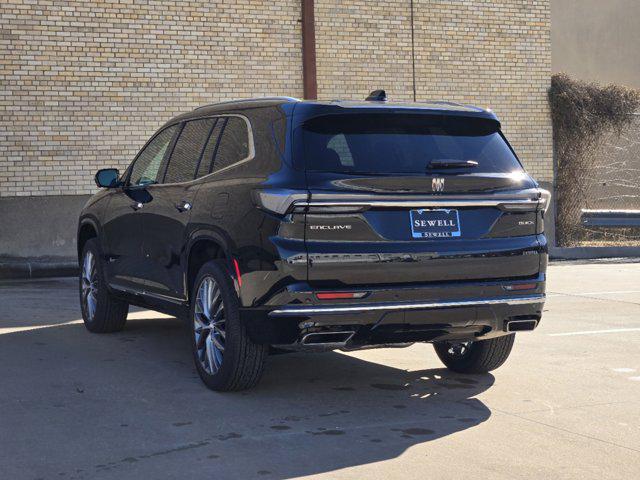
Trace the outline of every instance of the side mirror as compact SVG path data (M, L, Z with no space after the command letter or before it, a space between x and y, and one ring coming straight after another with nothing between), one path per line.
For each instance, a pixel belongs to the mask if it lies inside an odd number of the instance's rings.
M114 188L119 186L119 169L109 168L107 169L100 169L96 174L94 179L97 186L103 188Z

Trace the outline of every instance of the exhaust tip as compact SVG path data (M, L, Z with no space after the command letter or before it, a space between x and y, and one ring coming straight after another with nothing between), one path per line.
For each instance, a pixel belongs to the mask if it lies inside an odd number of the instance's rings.
M534 330L537 326L539 320L533 319L528 319L526 320L513 320L505 322L505 330L508 332L513 332L530 331Z

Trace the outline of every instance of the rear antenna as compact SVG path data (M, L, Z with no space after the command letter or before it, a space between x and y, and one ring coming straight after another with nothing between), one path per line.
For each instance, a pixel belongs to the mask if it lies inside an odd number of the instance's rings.
M386 102L387 100L387 96L385 90L381 89L377 90L375 90L371 92L367 98L364 100L369 101L377 101Z

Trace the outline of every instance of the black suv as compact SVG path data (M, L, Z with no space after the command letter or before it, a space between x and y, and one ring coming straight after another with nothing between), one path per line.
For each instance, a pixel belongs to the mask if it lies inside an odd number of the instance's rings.
M123 329L130 304L189 318L195 365L205 385L216 390L238 390L257 384L268 353L285 350L355 349L432 342L439 357L450 370L467 373L486 372L500 366L510 354L516 331L534 330L540 320L544 300L547 246L542 223L550 196L527 174L503 134L495 114L479 108L445 102L389 104L378 95L367 101L303 101L284 97L235 101L205 106L172 119L156 132L121 176L116 169L99 170L95 182L104 189L90 199L80 216L77 245L81 268L80 295L85 326L92 332L113 332Z

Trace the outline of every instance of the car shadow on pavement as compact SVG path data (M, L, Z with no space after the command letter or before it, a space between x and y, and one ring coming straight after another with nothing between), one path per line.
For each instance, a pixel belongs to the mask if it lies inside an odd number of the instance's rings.
M481 424L492 415L488 407L475 397L494 384L493 375L469 376L452 373L442 368L423 368L436 362L425 346L383 351L383 357L393 360L424 355L424 362L412 362L412 371L362 359L367 353L290 354L270 356L262 383L251 391L224 394L211 392L202 385L192 364L186 330L180 320L169 318L131 320L123 332L107 335L89 334L82 325L73 324L0 335L0 372L2 376L0 430L13 432L0 438L0 449L9 478L59 477L72 478L288 478L323 473L396 458L414 445L434 441Z

